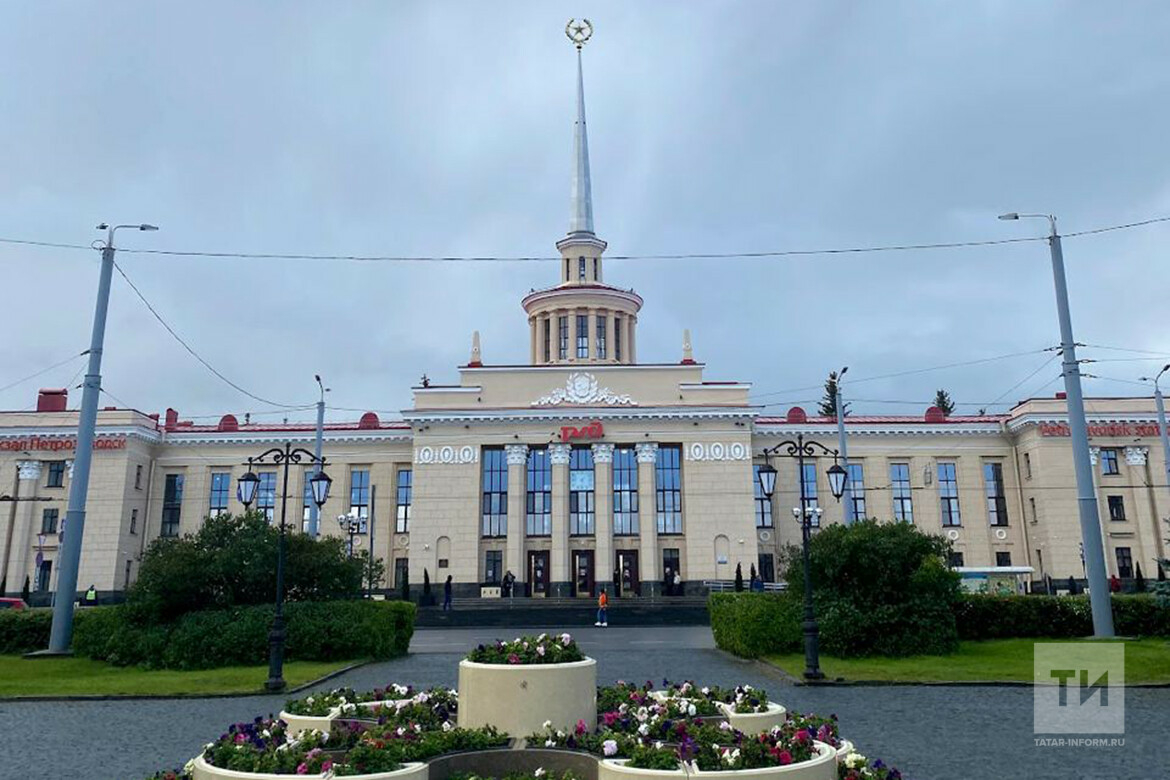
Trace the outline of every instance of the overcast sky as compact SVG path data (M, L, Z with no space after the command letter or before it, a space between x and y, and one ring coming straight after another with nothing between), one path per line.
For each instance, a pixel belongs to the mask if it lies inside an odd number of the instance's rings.
M809 249L1010 238L1044 234L1045 224L996 221L1007 210L1052 212L1066 233L1170 214L1166 137L1170 108L1170 5L1163 2L758 2L576 2L5 3L0 11L5 77L0 83L0 237L89 244L100 221L157 223L160 233L119 233L121 247L308 254L550 256L567 228L575 77L573 51L562 30L569 16L588 17L597 29L584 54L596 229L614 255ZM813 402L827 371L847 364L856 379L1045 348L1059 341L1047 246L1038 242L952 250L768 259L610 261L606 280L642 293L638 357L645 362L677 361L687 326L709 379L751 381L760 403ZM260 396L288 404L315 401L314 372L325 376L335 407L402 410L419 375L455 382L474 329L481 331L485 363L526 363L529 331L519 301L528 290L557 282L556 263L391 264L189 258L120 253L119 263L174 328L225 375ZM1163 224L1065 241L1076 337L1088 344L1170 353L1165 313L1170 272L1164 259L1170 226ZM98 273L96 252L0 245L7 328L0 344L0 387L86 349ZM215 379L169 336L120 278L114 281L103 384L120 401L149 412L173 406L185 417L268 409ZM1033 355L849 386L855 412L920 413L937 388L946 387L963 409L1059 390L1057 364ZM28 408L38 387L80 382L81 359L0 393L0 409ZM1131 380L1159 365L1138 353L1087 349L1082 356L1126 360L1087 367L1095 374ZM1087 379L1091 395L1141 394L1139 386Z

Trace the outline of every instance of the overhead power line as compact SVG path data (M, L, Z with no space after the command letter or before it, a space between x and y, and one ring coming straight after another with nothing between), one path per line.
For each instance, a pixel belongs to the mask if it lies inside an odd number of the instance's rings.
M88 354L88 349L51 365L34 373L0 387L0 392L3 392L14 387L43 375L57 368L72 362Z

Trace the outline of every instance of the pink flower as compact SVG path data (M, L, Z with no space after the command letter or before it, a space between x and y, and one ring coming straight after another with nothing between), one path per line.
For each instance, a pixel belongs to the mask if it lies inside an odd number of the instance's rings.
M520 660L519 656L515 653L511 653L508 657L508 663L513 664L519 664Z
M785 750L781 750L777 758L780 764L783 765L792 764L792 758L791 753Z
M807 729L801 729L796 732L794 736L797 741L802 742L806 742L811 739L811 735Z
M576 727L576 731L577 735L584 735L588 731L588 727L583 719L577 722Z
M612 726L619 718L619 713L612 711L604 713L602 717L604 725L608 727Z
M306 763L302 762L297 766L296 771L297 774L308 774L308 767Z
M321 770L323 774L331 770L333 763L331 759L326 758L322 764Z

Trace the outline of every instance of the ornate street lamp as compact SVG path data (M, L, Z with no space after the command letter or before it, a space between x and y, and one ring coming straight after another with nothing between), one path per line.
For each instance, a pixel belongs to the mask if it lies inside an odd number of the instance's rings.
M269 635L269 676L265 683L265 688L270 691L281 691L285 686L283 675L284 644L286 633L283 611L284 593L284 566L286 555L286 523L287 493L290 464L297 464L306 461L317 465L317 471L309 481L314 503L320 508L327 500L332 479L323 471L325 460L302 448L293 448L291 443L286 443L283 448L273 448L248 461L248 471L238 479L237 496L247 509L255 499L260 480L251 468L256 463L270 463L283 467L281 506L276 581L276 593L273 623Z
M763 450L765 464L758 469L758 480L764 496L770 501L774 493L777 471L770 465L770 456L775 454L795 458L798 462L798 477L800 488L800 507L793 507L793 515L801 525L804 581L804 601L803 630L806 661L805 678L811 680L823 679L824 675L819 666L819 628L814 612L809 547L813 518L817 519L818 526L822 511L820 507L810 506L804 479L804 462L806 457L815 458L818 450L834 457L834 463L827 471L831 493L838 502L844 494L848 474L837 462L839 452L814 441L806 442L800 433L795 441L789 440Z
M360 546L361 540L358 535L366 533L366 518L362 518L355 512L340 515L336 518L343 534L347 535L347 543L348 557L353 558L355 546Z

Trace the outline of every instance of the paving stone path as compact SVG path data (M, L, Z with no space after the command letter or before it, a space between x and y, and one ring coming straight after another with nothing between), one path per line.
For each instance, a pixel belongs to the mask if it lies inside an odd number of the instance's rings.
M839 715L843 732L864 753L900 767L913 780L965 780L1105 778L1112 780L1144 780L1163 776L1167 770L1163 748L1170 729L1170 689L1129 689L1126 696L1127 731L1123 748L1064 748L1035 746L1032 725L1032 691L1028 688L967 686L796 687L763 665L739 660L714 649L707 627L616 628L574 631L583 648L599 662L599 681L685 679L724 685L746 682L767 689L771 697L792 709ZM254 696L210 699L0 703L0 730L7 748L0 762L0 778L35 780L82 778L97 780L139 780L157 769L181 764L232 722L278 711L285 697ZM455 685L458 661L467 648L500 635L499 629L447 629L416 632L410 657L360 668L321 686L349 685L361 691L392 682Z

